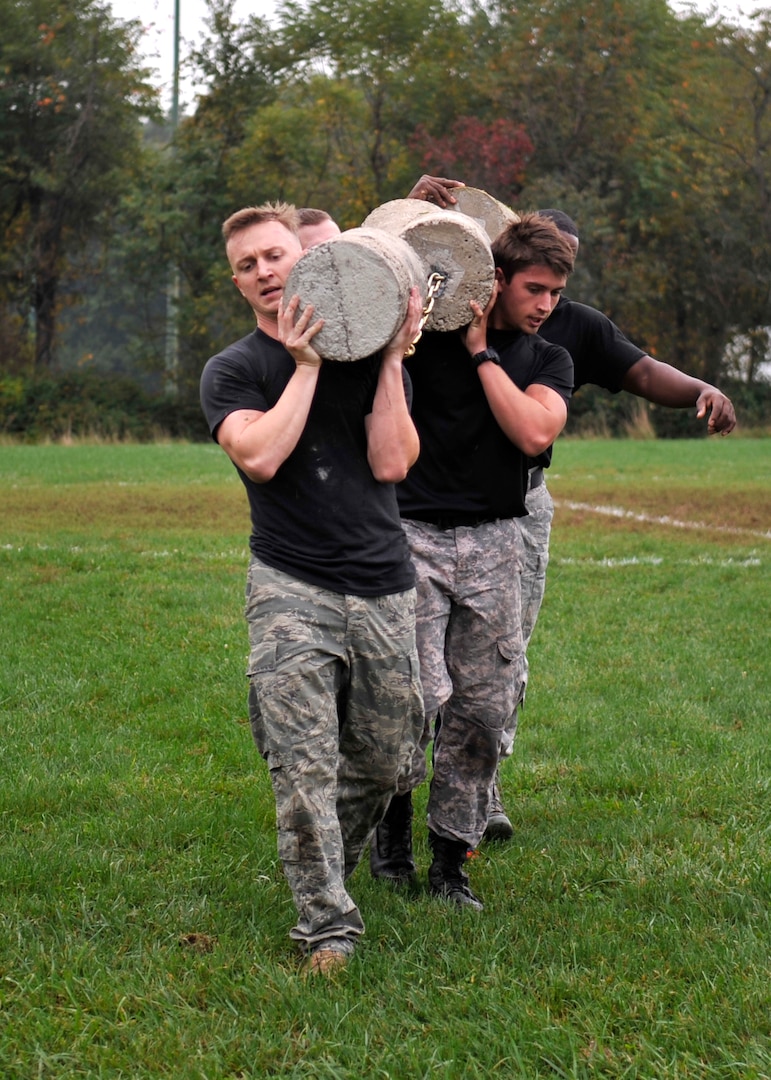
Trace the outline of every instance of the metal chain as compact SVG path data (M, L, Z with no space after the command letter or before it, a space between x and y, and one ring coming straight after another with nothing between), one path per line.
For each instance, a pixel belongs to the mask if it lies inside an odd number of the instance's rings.
M433 309L436 298L442 287L447 280L447 276L433 271L428 280L426 294L426 302L422 314L417 334L405 352L405 358L411 357L416 351L416 345L420 339L429 315Z

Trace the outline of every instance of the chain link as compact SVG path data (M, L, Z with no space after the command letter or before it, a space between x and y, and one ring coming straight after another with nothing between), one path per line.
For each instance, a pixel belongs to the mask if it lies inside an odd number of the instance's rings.
M405 358L411 357L415 353L417 344L421 337L429 315L433 309L436 297L447 279L446 275L441 274L433 271L428 280L426 294L426 302L422 314L417 334L405 352Z

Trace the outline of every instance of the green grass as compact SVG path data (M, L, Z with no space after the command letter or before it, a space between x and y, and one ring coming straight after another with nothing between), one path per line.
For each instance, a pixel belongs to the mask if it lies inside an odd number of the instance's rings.
M374 884L363 865L350 883L368 929L349 969L334 983L303 982L287 932L295 914L276 856L272 795L246 722L246 633L241 614L248 528L245 498L232 468L216 446L0 447L0 594L3 634L0 669L0 1076L10 1078L299 1078L343 1080L366 1078L771 1078L771 687L769 653L771 440L732 439L685 442L560 441L550 486L558 502L546 600L531 648L531 685L514 754L503 768L503 791L516 831L512 844L482 850L470 870L486 912L457 914L423 894L411 900ZM423 875L428 861L424 828L419 823L417 847ZM626 518L595 511L597 506L626 510Z

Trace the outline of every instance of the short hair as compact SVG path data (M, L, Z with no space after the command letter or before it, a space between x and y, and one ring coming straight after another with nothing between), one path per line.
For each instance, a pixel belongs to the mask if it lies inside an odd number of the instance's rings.
M573 219L565 212L558 209L549 208L537 210L537 214L547 218L555 223L560 231L576 238L580 239L577 225Z
M283 225L293 234L298 235L299 225L299 216L296 207L292 204L281 202L270 202L255 206L245 207L229 216L222 225L222 234L226 245L233 236L251 226L269 221L276 221Z
M311 207L304 207L297 210L299 226L309 226L321 224L323 222L333 220L330 214L325 210Z
M492 244L492 251L495 265L501 269L507 284L515 273L533 266L547 265L557 275L568 277L573 270L575 258L573 247L558 228L555 223L537 213L527 213L504 229Z

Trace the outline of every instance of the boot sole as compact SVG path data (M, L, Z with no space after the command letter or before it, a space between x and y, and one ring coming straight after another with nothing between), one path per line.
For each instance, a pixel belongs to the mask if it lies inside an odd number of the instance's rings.
M484 907L483 903L471 893L467 893L460 890L443 891L430 886L430 890L431 895L448 903L460 909L467 909L479 911L483 911Z
M491 816L488 820L487 825L482 839L489 842L504 842L513 838L514 831L510 821L505 815L498 814Z
M416 871L393 872L395 873L380 871L376 872L372 870L371 875L374 880L385 882L396 888L415 888L418 884L418 877Z

